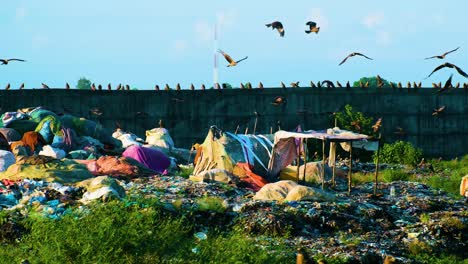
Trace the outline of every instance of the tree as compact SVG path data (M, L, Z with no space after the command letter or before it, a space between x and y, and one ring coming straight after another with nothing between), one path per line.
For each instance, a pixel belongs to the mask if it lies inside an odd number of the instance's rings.
M378 87L377 83L378 85L377 77L364 77L353 83L353 87L360 87L360 81L364 86L368 81L369 83L369 87ZM383 87L390 87L390 82L382 78L381 79L383 83ZM396 85L395 82L394 85Z
M91 89L91 81L83 77L81 77L78 81L77 85L77 89Z

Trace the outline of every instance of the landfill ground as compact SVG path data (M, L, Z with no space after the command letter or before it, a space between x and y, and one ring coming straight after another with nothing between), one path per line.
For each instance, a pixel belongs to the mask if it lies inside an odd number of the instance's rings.
M332 202L296 201L292 202L258 201L252 199L255 193L249 189L222 183L197 183L180 176L156 176L116 180L125 191L125 199L132 197L155 198L166 211L182 213L191 220L198 235L210 236L210 229L226 230L235 225L242 227L242 232L255 238L259 244L285 243L289 251L274 254L290 254L294 264L296 251L299 247L305 256L323 256L327 258L347 259L346 263L382 263L386 257L389 263L419 263L410 256L421 253L433 255L454 255L466 261L468 257L468 204L466 199L460 196L451 195L441 190L431 188L421 183L400 181L378 184L377 195L373 195L374 183L369 183L353 186L351 194L347 194L347 183L345 179L339 179L334 191L326 185L327 190L338 197ZM47 217L56 219L76 208L82 208L87 206L79 202L83 195L83 190L77 187L24 179L15 183L2 181L0 203L4 210L15 211L26 216L33 211ZM24 233L8 230L12 223L2 222L2 232L10 232L19 239Z

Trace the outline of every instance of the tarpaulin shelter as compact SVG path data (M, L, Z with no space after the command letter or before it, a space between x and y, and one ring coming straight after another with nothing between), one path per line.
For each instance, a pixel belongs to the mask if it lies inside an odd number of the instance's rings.
M333 155L333 164L333 184L335 173L334 150L336 143L342 143L342 147L346 150L350 152L350 160L352 160L352 148L365 148L363 149L378 151L379 147L379 143L378 140L373 140L367 135L355 133L350 131L342 130L336 128L318 131L310 130L302 132L290 132L281 130L275 133L274 138L274 145L271 158L268 165L268 177L270 181L276 179L280 171L295 160L300 158L299 146L296 145L304 140L307 145L307 139L317 139L322 141L322 157L325 157L325 144L331 143L331 148ZM352 163L351 161L348 176L348 192L350 192L351 184L351 177ZM323 158L322 175L322 189L324 184L324 178L325 158ZM304 157L304 175L306 168L306 151L303 151ZM378 169L377 165L374 191L376 191ZM298 139L303 139L300 141L296 140Z
M264 135L242 135L229 132L224 132L213 126L209 130L204 142L199 146L196 164L192 175L197 175L203 172L214 169L222 169L232 173L234 168L237 163L246 163L253 167L254 173L261 175L266 175L268 171L268 163L270 159L273 146L272 140L274 136L270 134Z

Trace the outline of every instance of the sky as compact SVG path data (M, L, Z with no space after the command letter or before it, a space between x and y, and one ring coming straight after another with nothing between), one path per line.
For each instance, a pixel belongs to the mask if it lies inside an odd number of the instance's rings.
M21 58L28 62L13 62L0 68L0 89L10 82L13 90L24 82L27 88L38 87L43 82L52 87L64 87L66 82L74 86L82 76L97 84L122 83L138 89L154 89L155 83L164 86L167 82L172 88L178 83L186 90L192 82L198 90L202 83L209 87L213 82L214 55L216 46L237 59L249 56L235 67L228 67L223 57L218 57L218 83L229 83L236 87L242 82L251 82L254 87L261 81L265 87L279 87L280 82L289 83L298 81L305 86L311 81L328 80L344 82L357 80L362 77L379 75L388 80L398 82L421 81L428 87L433 82L445 81L454 70L446 68L423 80L434 68L446 61L453 63L468 72L468 23L465 19L468 1L450 0L443 2L431 0L392 1L374 0L351 1L347 0L297 0L293 3L257 0L218 1L206 0L195 1L113 0L86 0L74 1L52 0L16 0L3 2L0 11L0 29L1 35L0 58ZM286 29L284 38L264 25L275 21L281 21ZM340 67L339 62L351 52L361 52L375 60L370 61L360 57L353 57ZM315 21L321 29L319 34L305 34L306 21ZM461 46L458 51L447 56L445 60L423 60L427 57L440 54ZM468 82L465 78L454 73L454 82ZM214 41L214 26L218 24L218 42Z

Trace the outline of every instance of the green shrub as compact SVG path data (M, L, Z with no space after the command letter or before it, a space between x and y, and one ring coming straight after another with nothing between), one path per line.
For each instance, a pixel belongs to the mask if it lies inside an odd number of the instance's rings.
M347 104L344 110L340 112L336 113L337 124L340 128L348 130L355 132L371 135L374 133L372 129L373 122L373 118L365 116L362 112L354 111L351 105Z
M418 164L422 157L422 150L414 147L411 143L403 141L397 141L391 144L384 144L380 152L380 163L399 164L410 165L414 166ZM374 162L377 158L377 151L374 154Z
M389 169L381 171L381 175L379 178L384 182L404 181L407 181L409 178L409 174L403 170L398 170Z

